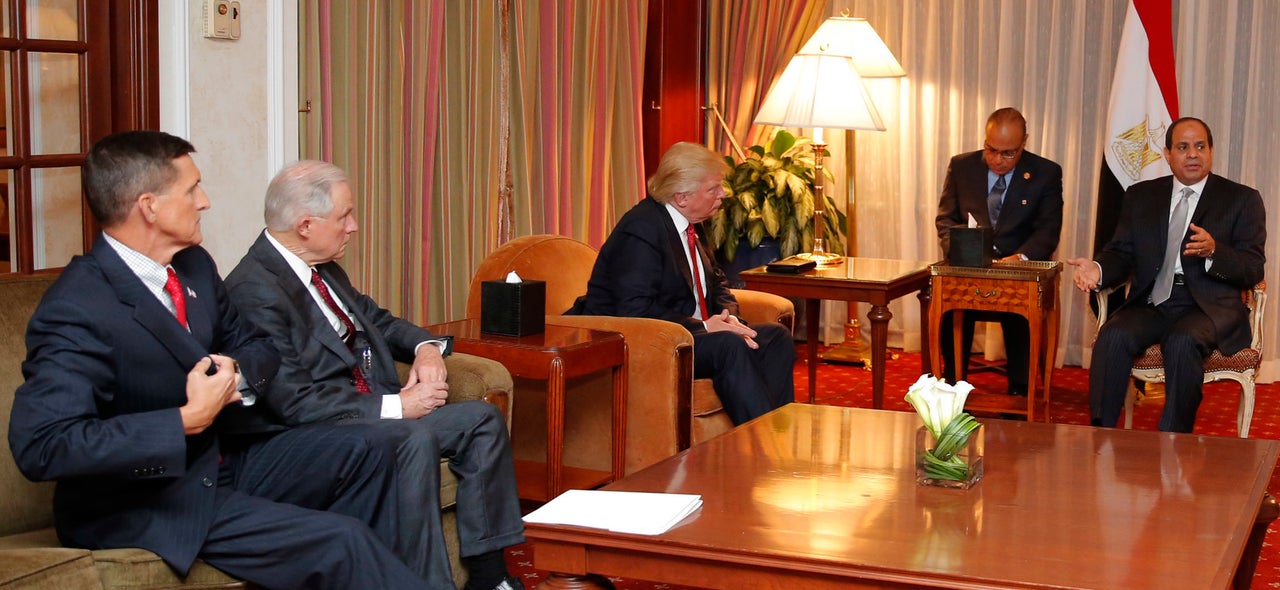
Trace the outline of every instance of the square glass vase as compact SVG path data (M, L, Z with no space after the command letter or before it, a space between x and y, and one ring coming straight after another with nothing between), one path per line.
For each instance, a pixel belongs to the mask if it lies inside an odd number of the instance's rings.
M945 461L946 465L941 467L933 465L935 461L925 456L936 448L937 442L927 427L921 426L917 431L915 439L916 480L919 485L963 489L968 489L980 481L984 474L984 441L985 428L980 424L970 435L966 443L950 458Z

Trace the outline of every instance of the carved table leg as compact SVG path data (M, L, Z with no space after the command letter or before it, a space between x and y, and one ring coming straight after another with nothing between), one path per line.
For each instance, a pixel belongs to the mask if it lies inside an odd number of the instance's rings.
M883 409L883 405L885 370L884 360L887 347L888 324L893 315L885 305L874 305L868 314L872 329L872 353L871 358L876 361L872 364L873 376L873 409Z
M917 297L920 303L921 349L922 374L935 374L931 361L931 338L937 336L931 333L929 323L929 310L931 299L931 287L927 285L918 292ZM940 368L936 369L940 372Z

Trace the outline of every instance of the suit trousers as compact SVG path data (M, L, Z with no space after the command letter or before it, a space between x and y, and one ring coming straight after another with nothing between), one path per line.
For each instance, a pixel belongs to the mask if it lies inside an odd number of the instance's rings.
M702 333L694 336L694 378L712 378L716 391L727 414L736 426L794 401L794 380L795 346L790 332L779 323L760 323L749 326L758 333L754 340L760 345L756 350L750 349L741 336L728 332Z
M1090 400L1091 420L1094 425L1113 427L1117 424L1129 386L1134 360L1153 344L1160 343L1164 357L1166 401L1158 426L1161 431L1192 433L1198 408L1201 402L1205 359L1216 348L1216 335L1212 321L1197 305L1186 285L1174 285L1170 299L1158 306L1135 303L1120 309L1101 328L1094 346L1090 376Z
M315 425L292 429L272 436L234 439L225 452L219 474L215 516L199 556L214 567L264 588L424 588L427 584L391 551L397 524L394 454L394 439L377 429L358 425Z
M1016 391L1025 394L1028 390L1028 381L1030 342L1030 334L1028 320L1019 314L995 312L965 311L962 329L962 357L960 365L959 379L963 380L967 379L968 369L968 354L972 349L976 321L998 321L1001 325L1005 342L1006 356L1006 370L1009 392ZM944 315L941 325L939 339L942 351L943 367L943 380L954 384L957 380L956 361L952 356L954 338L953 333L954 314L949 312Z
M396 458L400 475L398 486L400 502L399 543L398 554L434 588L454 588L441 520L440 479L440 461L443 456L458 480L456 512L460 553L466 558L525 542L510 445L504 416L496 406L478 400L444 405L417 420L380 420L375 423L398 438Z

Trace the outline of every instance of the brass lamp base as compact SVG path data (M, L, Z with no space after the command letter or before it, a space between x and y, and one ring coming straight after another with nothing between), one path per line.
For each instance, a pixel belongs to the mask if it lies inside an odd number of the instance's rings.
M843 264L844 258L842 255L825 252L809 252L795 255L799 258L815 262L818 267L828 267Z
M819 358L824 361L859 366L864 366L868 369L872 368L869 356L866 352L860 336L860 326L857 318L851 318L845 326L845 337L842 343L819 354Z

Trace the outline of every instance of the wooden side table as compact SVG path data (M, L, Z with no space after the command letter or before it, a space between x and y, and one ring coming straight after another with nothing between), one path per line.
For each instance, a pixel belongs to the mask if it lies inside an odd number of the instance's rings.
M964 310L993 311L1016 313L1028 319L1030 334L1028 393L1025 401L1015 396L974 391L968 398L967 409L1026 415L1029 422L1042 415L1047 423L1052 369L1056 354L1059 319L1058 290L1061 263L1052 261L995 262L990 268L962 267L940 263L930 266L932 278L932 302L929 312L929 334L940 334L942 317L946 312L954 310L953 327L954 357L958 363L964 362L961 334ZM931 366L941 368L941 346L933 348Z
M502 363L516 377L547 381L547 441L546 463L518 460L516 466L519 498L534 501L548 501L569 488L588 489L622 478L625 465L625 447L627 376L627 347L622 335L617 333L547 324L543 333L517 337L480 333L480 320L472 318L430 326L432 333L453 335L455 351L491 359ZM611 472L563 466L565 403L565 380L606 369L612 368L612 389Z
M930 277L927 262L903 260L846 257L844 264L814 269L797 274L771 273L764 266L739 273L748 289L773 293L782 296L806 299L806 342L808 357L808 402L814 403L817 378L820 300L869 302L872 306L867 315L871 323L873 391L873 408L883 408L885 372L884 360L887 347L889 321L894 316L888 307L890 301L918 291L922 325L928 310ZM937 334L936 329L925 324L922 336L922 373L931 373L930 334Z

